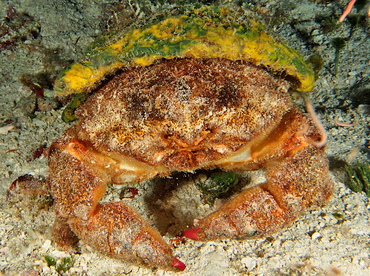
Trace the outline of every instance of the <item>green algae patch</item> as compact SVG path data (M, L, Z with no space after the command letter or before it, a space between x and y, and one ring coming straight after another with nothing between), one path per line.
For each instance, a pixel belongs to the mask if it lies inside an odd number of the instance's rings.
M347 175L348 178L346 184L351 190L357 193L364 192L365 192L368 197L370 198L370 165L366 163L357 162L357 164L353 166L346 165L345 168Z
M243 17L243 20L236 20L235 12L224 8L204 6L198 9L191 7L183 8L182 14L170 16L162 21L141 27L129 29L121 33L112 33L97 39L90 45L82 61L74 64L58 77L55 84L55 95L67 95L88 92L109 73L121 68L129 68L137 66L149 66L159 59L188 58L223 58L231 60L243 60L266 67L270 71L277 74L289 75L296 81L294 89L305 92L312 90L314 81L314 73L312 69L297 52L278 41L266 32L264 26L254 20Z
M200 192L201 191L207 202L211 206L213 206L216 198L218 198L227 192L237 184L239 180L237 176L234 172L217 172L211 174L210 177L203 181L196 182L196 186Z

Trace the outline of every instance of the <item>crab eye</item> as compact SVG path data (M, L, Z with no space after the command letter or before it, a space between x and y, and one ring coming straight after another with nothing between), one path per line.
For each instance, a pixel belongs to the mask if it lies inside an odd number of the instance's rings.
M168 139L168 138L173 136L173 133L171 132L166 132L168 133L164 133L163 136L164 139Z
M209 135L210 134L214 134L216 131L216 127L206 127L204 131L203 130L203 134Z

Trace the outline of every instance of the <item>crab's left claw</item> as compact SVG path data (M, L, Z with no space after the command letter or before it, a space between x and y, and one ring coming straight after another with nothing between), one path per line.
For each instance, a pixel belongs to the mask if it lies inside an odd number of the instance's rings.
M322 151L312 146L299 150L299 151L267 168L267 182L245 190L235 198L224 205L218 210L198 222L195 228L186 230L184 234L187 238L198 240L210 240L222 238L252 238L264 236L281 228L293 222L298 216L303 211L320 205L327 201L332 192L333 181L328 171L327 160Z
M265 236L290 224L305 210L320 206L328 200L333 190L334 183L329 171L328 161L325 155L323 146L309 142L321 134L318 129L310 126L310 122L298 113L292 113L284 119L285 133L292 133L290 138L281 140L281 132L275 133L276 140L271 144L272 138L251 149L251 153L257 164L262 157L261 165L266 169L266 182L244 190L237 196L203 219L197 221L195 228L186 230L184 234L187 238L198 240L208 240L228 238L253 238ZM302 125L302 121L306 121L308 137L295 130L296 126ZM267 152L270 156L269 163L263 159ZM276 155L275 160L270 157Z
M205 234L200 228L193 228L185 230L183 235L188 238L190 239L197 240L198 240L206 235Z

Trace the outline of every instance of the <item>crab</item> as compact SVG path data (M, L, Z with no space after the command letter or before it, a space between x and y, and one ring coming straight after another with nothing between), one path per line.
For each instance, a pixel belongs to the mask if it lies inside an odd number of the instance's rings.
M263 57L247 55L252 51L231 54L223 52L212 39L214 32L207 37L203 31L202 35L192 35L194 43L181 48L176 54L158 50L158 43L150 42L151 51L130 58L114 76L95 86L93 94L76 110L75 116L80 120L50 145L48 161L50 169L48 181L54 200L56 219L53 231L56 242L64 247L76 244L79 239L99 251L116 258L135 263L144 263L152 267L185 269L185 265L173 256L171 248L157 231L133 208L123 201L100 203L109 183L130 185L157 177L168 177L174 172L194 172L200 169L219 169L238 172L264 169L267 182L245 189L214 212L197 222L195 226L184 232L185 237L197 240L262 237L277 231L295 221L303 211L323 205L331 195L333 184L323 146L320 142L322 134L314 122L300 111L292 102L288 90L309 90L312 84L303 72L310 72L298 65L295 71ZM132 48L143 49L128 44L133 41L132 34L147 34L151 29L159 33L157 38L162 41L169 38L159 31L167 28L171 34L186 30L181 39L191 32L181 22L196 22L192 19L196 13L197 24L207 31L215 24L220 35L224 32L235 35L241 33L239 24L230 24L229 11L207 7L200 9L193 9L191 14L173 15L159 23L126 33L113 43L114 47L100 46L94 50L100 56L118 45L123 45L119 62ZM117 60L110 60L105 66L91 69L95 56L90 56L89 62L80 63L64 72L57 83L69 95L72 88L78 93L91 87L90 81L117 66ZM288 48L294 62L302 58L292 50L275 41L274 55ZM202 55L195 54L197 39L202 41ZM267 61L270 71L255 62L259 59ZM84 73L87 69L93 72L87 81ZM219 45L224 48L228 42L223 40ZM210 15L222 21L209 20ZM287 68L283 73L277 74L281 68ZM265 31L260 31L260 37L265 36ZM242 47L235 45L236 52ZM245 44L239 37L238 43ZM236 42L229 37L233 46ZM137 39L137 45L144 45Z

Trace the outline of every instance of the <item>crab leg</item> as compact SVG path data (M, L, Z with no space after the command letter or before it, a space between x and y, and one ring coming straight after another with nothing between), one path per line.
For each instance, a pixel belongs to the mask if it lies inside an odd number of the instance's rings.
M194 229L190 229L185 231L184 235L193 239L213 239L239 237L239 238L258 237L264 236L277 230L291 223L299 216L301 212L307 209L322 205L331 196L333 183L328 170L328 162L324 154L323 150L312 145L308 144L306 146L290 151L282 158L266 165L266 176L267 182L248 189L244 191L235 198L224 205L220 209L199 221Z
M64 247L76 242L76 235L87 244L108 255L131 262L142 262L155 267L169 267L174 266L182 270L186 267L172 255L172 250L164 241L159 233L154 229L132 208L122 202L113 202L101 205L99 201L106 191L106 184L110 179L109 175L104 170L104 160L94 160L94 156L89 154L90 150L75 141L59 141L51 146L49 157L49 165L51 169L49 181L55 202L57 213L56 223L54 227L54 234L58 243ZM87 162L80 161L90 155L93 161ZM101 168L97 169L93 164L100 164Z

